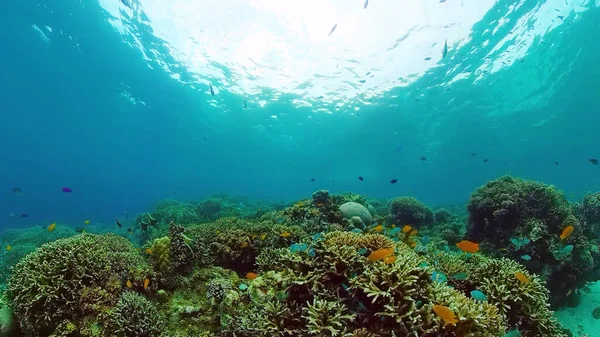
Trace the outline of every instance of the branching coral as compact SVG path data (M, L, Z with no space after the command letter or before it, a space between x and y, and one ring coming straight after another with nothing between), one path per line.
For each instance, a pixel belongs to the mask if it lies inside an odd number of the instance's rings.
M150 337L159 336L163 329L163 320L153 303L146 299L145 297L130 291L126 291L121 296L115 307L110 313L110 317L108 333L113 336L126 337Z
M146 278L152 279L154 274L134 247L124 238L111 234L101 235L85 234L55 241L44 245L28 255L15 266L9 284L8 293L17 318L24 333L40 336L50 335L63 320L68 319L75 324L85 319L102 319L103 313L115 303L128 280L140 288Z

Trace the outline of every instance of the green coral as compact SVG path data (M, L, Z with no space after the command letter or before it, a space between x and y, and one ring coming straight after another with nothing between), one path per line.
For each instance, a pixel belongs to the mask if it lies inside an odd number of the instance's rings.
M127 291L122 294L114 308L111 312L108 330L111 336L128 337L147 337L160 336L163 329L164 323L162 318L154 304L143 296L131 291Z
M156 270L161 271L165 271L169 269L171 265L170 256L170 240L168 236L156 239L155 239L150 247L152 259L154 263Z
M393 221L401 225L409 224L418 227L430 225L434 222L434 214L430 208L414 197L402 196L393 199L389 205L389 212L393 217Z
M131 243L124 238L111 234L100 235L84 234L48 243L28 255L15 266L9 282L8 294L21 329L26 333L38 336L48 336L65 320L70 320L75 325L87 319L103 319L103 314L116 302L128 279L140 289L144 279L153 277L153 272Z

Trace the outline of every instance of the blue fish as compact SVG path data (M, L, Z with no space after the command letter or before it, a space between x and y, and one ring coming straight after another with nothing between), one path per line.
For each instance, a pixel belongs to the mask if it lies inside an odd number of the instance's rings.
M426 245L430 242L430 238L427 236L423 236L421 239L421 243L424 245Z
M447 281L447 276L443 273L435 271L433 271L431 276L431 280L436 281L441 283Z
M401 229L398 227L396 227L388 231L388 234L393 236L399 233Z
M398 152L402 151L403 147L404 146L400 145L395 148L397 152L398 150Z
M530 261L531 260L531 256L526 254L527 255L522 255L521 258L522 259L526 261Z
M573 250L574 246L572 245L568 245L564 247L562 251L565 254L571 254Z
M331 29L328 35L329 36L336 30L337 26L337 24L335 24Z
M360 229L356 228L351 231L351 232L360 234L360 233L364 232Z
M455 274L452 278L454 278L456 280L465 280L467 277L467 273L463 272Z
M212 96L214 97L215 95L214 90L212 86L213 85L209 83L209 88L211 95Z
M365 248L362 248L358 250L358 253L361 255L367 254L366 253L368 250Z
M520 337L521 335L521 333L516 329L510 331L501 337Z
M320 233L315 233L317 234L313 235L312 239L316 241L317 240L321 238L322 238L323 234L324 233L318 232Z
M298 252L305 251L307 248L308 250L308 245L304 243L302 244L295 243L290 246L290 250L293 252Z
M445 42L443 50L442 58L445 58L448 52L448 48L447 41L446 39Z
M309 248L308 254L310 257L314 257L316 256L316 252L315 251L312 247L310 250Z
M471 297L476 300L483 301L487 301L487 297L484 293L479 290L474 290L470 292Z

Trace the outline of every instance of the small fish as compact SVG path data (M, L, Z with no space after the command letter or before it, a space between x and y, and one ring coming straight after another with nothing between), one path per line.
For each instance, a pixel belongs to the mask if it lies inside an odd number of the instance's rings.
M599 163L599 161L598 160L594 158L590 158L589 161L594 165L598 165Z
M149 225L154 226L156 226L158 224L158 220L157 220L150 215L149 213L148 215Z
M391 248L383 248L378 250L371 252L367 259L370 261L378 261L383 259L393 254L395 251Z
M65 188L62 188L62 191L66 193L72 193L72 189L67 187L63 187Z
M485 159L484 158L483 163L487 163L489 160L490 159Z
M84 224L86 224L86 225L90 223L90 220L86 220L85 219Z
M422 161L426 161L428 159L425 157L420 157L421 162Z
M257 278L259 276L256 273L252 272L248 272L246 275L246 279L253 280Z
M390 184L394 184L397 183L398 180L396 179L392 179L390 182Z
M466 240L464 240L456 244L457 247L464 252L473 253L477 252L479 249L479 244Z
M412 230L409 234L409 236L414 236L418 234L418 230L414 229L416 230Z
M24 213L25 214L21 214L20 217L24 218L28 218L30 216L28 214Z
M378 225L373 228L373 230L377 232L381 232L383 229L383 225L380 224Z
M529 278L524 274L521 272L517 272L514 274L516 279L520 281L520 282L525 284L530 282Z
M360 83L362 84L366 82L366 80L359 80L359 84Z
M386 264L391 264L397 260L397 257L394 255L390 255L392 256L389 256L383 259L383 262Z
M560 237L561 240L564 240L569 237L572 233L574 229L574 227L570 225L565 228L564 229L561 234Z
M10 212L8 216L11 217L15 217L16 215L16 214L11 212L11 214Z
M367 253L365 252L369 251L365 248L361 248L357 251L359 255L363 255Z
M123 226L117 217L115 217L116 221L116 225L120 228L124 227Z
M515 329L510 331L501 337L518 337L522 336L519 330Z
M247 109L247 103L245 98L244 101L244 109Z
M362 8L366 9L369 3L369 0L365 0L364 7Z
M48 232L52 232L55 228L56 227L56 223L54 223L50 224L47 228Z
M363 232L362 230L358 228L355 228L351 230L351 232L359 234L363 233Z
M448 48L447 41L446 39L445 42L443 49L442 58L445 58L448 52Z
M127 289L128 288L132 288L133 286L132 282L128 279L126 282Z
M295 243L290 246L290 251L293 252L299 252L304 251L308 249L308 245L304 243L303 244Z
M131 0L120 0L123 5L124 5L130 9L132 9L132 7Z
M8 244L6 247L6 251L11 251L12 247L12 245Z
M319 233L317 233L314 235L313 235L312 239L316 241L317 240L318 240L323 237L323 235L320 231Z
M454 279L457 280L463 280L467 279L467 275L468 276L466 272L460 272L462 273L458 273L451 277Z
M487 297L484 293L479 290L474 290L470 292L471 297L476 300L481 301L487 301Z
M388 234L392 236L394 236L398 234L401 230L400 227L395 227L388 231Z
M313 182L317 179L313 178L312 178L311 177L310 182Z
M357 178L361 181L364 181L364 178L361 176L360 176Z
M337 24L335 24L331 29L328 35L329 36L336 30L337 26Z
M405 225L402 229L403 234L404 233L407 233L411 231L412 229L413 228L409 225Z
M434 281L442 283L443 282L447 282L447 277L444 273L435 271L433 271L431 275L431 280Z
M566 246L562 249L562 252L565 254L571 254L574 248L574 246L572 245L568 245Z
M440 305L434 305L433 308L434 313L438 316L444 321L445 325L452 324L450 325L455 325L458 321L456 316L453 311L448 308L448 307Z
M150 281L147 277L144 281L143 288L146 289L148 288Z
M431 57L426 57L424 60L428 61L431 60Z
M522 255L521 258L522 259L526 261L530 261L531 260L531 256L526 254L527 255Z
M560 162L556 161L553 163L558 166L560 164L558 163Z
M12 191L12 193L18 196L22 196L24 193L22 189L20 188L13 188Z
M265 239L267 235L265 234L261 234L260 238L261 240L265 240Z
M130 226L127 230L128 233L133 234L133 231L131 227Z
M291 233L286 231L282 233L279 235L282 237L290 237L291 235Z
M151 255L152 255L153 252L151 248L147 248L144 250L146 254Z
M209 83L209 88L211 96L215 97L213 96L215 96L214 90L211 83Z
M471 155L472 156L477 156L477 153L476 152L472 152Z

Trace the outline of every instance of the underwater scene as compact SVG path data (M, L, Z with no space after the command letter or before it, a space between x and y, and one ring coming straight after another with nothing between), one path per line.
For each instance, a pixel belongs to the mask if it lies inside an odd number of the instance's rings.
M184 337L600 337L600 0L5 0L0 3L0 337Z

